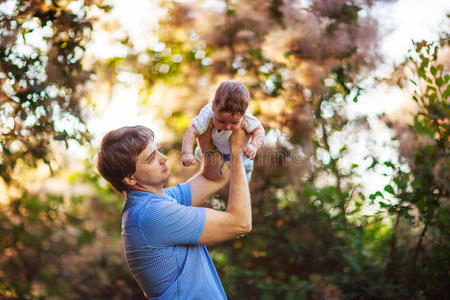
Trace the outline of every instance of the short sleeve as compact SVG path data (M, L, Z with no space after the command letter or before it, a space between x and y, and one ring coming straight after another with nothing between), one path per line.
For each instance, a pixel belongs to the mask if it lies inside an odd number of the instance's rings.
M164 193L168 196L175 199L178 203L187 206L191 206L191 192L190 188L189 183L185 182L186 183L179 184L173 187L164 189Z
M243 127L247 132L248 133L252 132L252 131L261 126L261 124L259 120L249 112L246 112L243 122Z
M198 243L204 227L205 221L205 209L202 207L194 207L182 205L175 202L159 199L153 199L150 203L143 207L139 215L139 219L138 224L145 241L149 246L156 247L164 247L178 245L194 245Z
M192 122L193 124L199 132L201 134L202 134L208 129L209 123L213 116L212 105L213 104L209 103L202 108L200 112L197 116L193 118Z

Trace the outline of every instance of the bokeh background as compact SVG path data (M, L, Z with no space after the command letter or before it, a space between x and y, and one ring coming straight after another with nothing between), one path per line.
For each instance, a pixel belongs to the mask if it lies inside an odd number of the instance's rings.
M121 126L140 124L153 128L159 143L168 156L172 175L169 186L187 179L198 171L199 165L187 168L181 166L181 141L194 115L210 101L220 81L231 78L244 82L251 93L250 108L266 128L266 142L258 154L250 187L253 206L253 232L243 238L208 247L229 299L444 299L449 297L450 235L449 192L450 172L449 149L450 81L449 22L450 5L448 1L392 0L214 0L156 1L144 0L116 1L2 0L0 10L0 299L144 299L127 269L122 252L119 221L124 196L114 192L96 171L96 153L104 133ZM212 207L225 210L227 194L226 188L209 201Z

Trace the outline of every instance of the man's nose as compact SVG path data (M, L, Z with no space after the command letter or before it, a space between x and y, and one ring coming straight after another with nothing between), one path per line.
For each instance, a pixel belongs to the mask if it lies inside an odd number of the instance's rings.
M233 125L228 124L226 125L225 126L226 131L227 130L231 130L232 126Z

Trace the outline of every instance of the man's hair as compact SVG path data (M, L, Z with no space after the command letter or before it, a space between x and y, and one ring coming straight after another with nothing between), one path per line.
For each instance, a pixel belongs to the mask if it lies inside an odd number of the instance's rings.
M219 112L229 112L233 114L238 113L244 114L248 106L250 98L249 93L246 87L241 83L234 80L228 80L223 82L222 82L216 91L215 96L213 101L215 105Z
M141 126L132 126L130 127L124 127L108 132L104 137L102 141L100 150L98 155L97 168L99 172L117 191L122 192L127 190L127 186L122 179L135 173L138 155L147 147L149 143L154 137L153 131L147 127Z

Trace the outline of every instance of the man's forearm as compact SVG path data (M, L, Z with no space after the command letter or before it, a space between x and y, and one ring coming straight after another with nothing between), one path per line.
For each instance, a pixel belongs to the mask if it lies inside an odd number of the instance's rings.
M227 211L234 216L237 220L246 230L250 231L252 222L251 203L249 190L244 168L243 163L243 158L242 153L238 152L233 152L231 155L230 180L229 198L228 199Z
M251 203L249 189L243 163L243 150L248 141L248 136L242 128L232 133L230 140L230 150L231 154L230 169L230 184L227 208L225 212L207 208L205 208L205 225L201 236L198 243L201 244L218 242L237 237L250 232L252 228Z
M225 186L228 181L229 175L228 168L223 168L223 175L224 176L220 175L219 169L221 162L221 157L220 153L216 153L209 156L204 157L203 162L203 167L201 171L196 175L188 181L190 185L191 189L191 206L202 206L212 195Z

